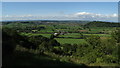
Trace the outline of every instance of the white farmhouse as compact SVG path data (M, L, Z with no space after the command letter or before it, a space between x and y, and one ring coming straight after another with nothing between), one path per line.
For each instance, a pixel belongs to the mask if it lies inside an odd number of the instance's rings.
M57 36L58 34L59 33L54 33L54 36Z

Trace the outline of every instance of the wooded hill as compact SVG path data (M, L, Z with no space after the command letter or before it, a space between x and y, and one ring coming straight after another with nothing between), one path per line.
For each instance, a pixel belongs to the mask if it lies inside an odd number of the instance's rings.
M95 21L91 22L90 22L84 25L86 27L120 27L120 23L107 22Z

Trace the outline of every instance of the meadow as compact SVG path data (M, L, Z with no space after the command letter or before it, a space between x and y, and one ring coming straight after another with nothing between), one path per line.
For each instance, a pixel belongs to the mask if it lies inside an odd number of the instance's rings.
M59 43L64 44L80 44L85 43L87 42L83 39L67 39L59 38L55 38Z
M67 43L65 44L79 44L86 43L86 41L85 40L80 38L80 34L78 33L68 33L70 34L60 35L59 34L58 38L54 38L60 43L63 44ZM32 36L32 35L35 36L41 35L45 37L50 38L50 36L53 34L47 34L46 32L46 34L32 33L21 33L21 35ZM102 38L108 38L112 35L108 34L82 34L85 36L96 35L101 37Z

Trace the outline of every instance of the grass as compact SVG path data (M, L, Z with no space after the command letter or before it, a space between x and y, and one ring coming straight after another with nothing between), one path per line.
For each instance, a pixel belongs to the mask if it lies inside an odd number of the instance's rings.
M49 38L50 38L51 34L38 34L43 36Z
M43 54L34 54L29 52L25 52L17 51L15 53L4 57L3 59L3 63L2 67L5 68L12 68L25 67L34 68L32 67L37 68L52 68L50 67L54 68L58 67L56 68L64 68L62 67L66 68L67 67L72 68L76 67L75 68L77 67L80 68L78 67L82 68L80 67L84 68L85 67L86 68L87 66L83 64L78 64L80 65L77 64L65 62L63 62L58 59L54 57L54 58L50 56Z
M55 38L59 43L63 44L67 43L72 44L80 44L85 43L87 42L83 39L71 39L74 38L79 38L80 36L80 34L78 33L69 33L71 34L59 35L59 37L72 37L70 38ZM45 37L50 38L51 34L41 34L27 33L23 33L21 34L29 36L34 35L41 35ZM87 36L92 35L97 35L101 37L110 37L112 35L106 34L82 34Z
M60 37L68 37L79 38L80 36L80 34L78 33L72 33L68 34L58 36ZM97 35L101 37L110 37L112 35L108 34L82 34L87 36L92 35Z
M91 35L97 35L101 37L110 37L112 35L108 34L83 34L88 36Z
M51 34L39 34L35 33L37 34L33 33L22 33L21 35L33 36L41 35L45 37L50 38Z
M105 32L108 32L114 29L113 27L91 27L90 29L92 30L90 31L94 33L99 32L105 30Z
M85 43L87 42L83 39L69 39L59 38L55 38L59 43L63 44L67 43L72 44L80 44Z
M53 31L49 29L45 29L47 30L41 30L38 32L48 32L52 33Z
M78 33L72 33L68 34L58 36L60 37L67 37L78 38L80 37L80 34Z
M64 38L55 38L59 43L64 44L66 43L71 44L79 44L88 43L83 39L73 39L76 38L80 38L80 34L78 33L68 33L70 34L60 35L58 36L61 37L66 37ZM41 34L37 33L39 34L35 33L23 33L21 34L29 36L36 35L41 35L45 37L50 38L51 34L46 34L48 33L44 34ZM93 35L97 35L101 37L102 39L105 38L112 36L109 34L82 34L86 36ZM67 38L67 37L71 37L72 38Z

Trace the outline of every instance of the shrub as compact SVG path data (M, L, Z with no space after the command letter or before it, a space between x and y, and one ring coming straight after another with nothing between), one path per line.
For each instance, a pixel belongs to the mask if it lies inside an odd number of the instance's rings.
M101 43L100 37L95 35L91 35L91 36L85 38L86 41L92 46L93 46L93 49L100 45Z
M120 29L118 28L115 29L117 30L114 30L111 34L113 38L114 39L115 39L117 43L120 43Z
M18 36L18 34L13 30L8 28L4 28L2 32L2 52L3 56L6 55L12 54L14 51L17 44L17 41L16 36ZM9 33L8 34L8 32L9 32Z
M90 54L87 54L81 58L81 60L88 64L93 63L95 63L97 58L96 54L92 52L88 53Z
M49 46L60 46L60 42L59 44L55 39L51 39L48 43Z
M107 63L118 63L118 58L111 55L106 55L103 57L103 61Z
M100 58L96 58L96 63L103 63L104 61L102 57L98 57Z

